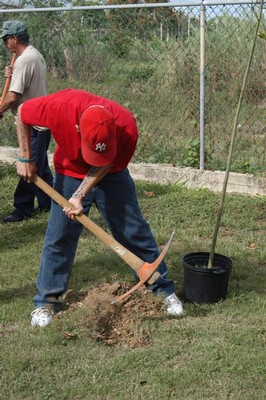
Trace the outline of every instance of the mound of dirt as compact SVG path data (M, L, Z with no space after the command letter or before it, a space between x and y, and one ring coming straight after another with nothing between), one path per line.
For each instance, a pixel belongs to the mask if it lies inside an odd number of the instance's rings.
M152 295L144 286L120 302L112 304L114 298L124 293L130 289L128 283L124 283L105 284L91 290L87 293L82 293L71 290L67 292L64 300L68 308L65 312L69 312L74 309L82 307L86 308L87 312L85 316L79 321L79 325L88 328L89 335L97 341L101 341L108 345L112 346L126 344L132 348L146 346L152 343L152 336L146 322L149 319L158 319L166 315L162 298Z

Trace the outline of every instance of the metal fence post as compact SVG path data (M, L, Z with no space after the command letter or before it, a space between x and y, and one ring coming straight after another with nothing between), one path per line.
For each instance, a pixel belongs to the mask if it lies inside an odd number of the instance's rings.
M200 170L203 171L205 167L204 163L205 155L205 7L202 2L200 9Z

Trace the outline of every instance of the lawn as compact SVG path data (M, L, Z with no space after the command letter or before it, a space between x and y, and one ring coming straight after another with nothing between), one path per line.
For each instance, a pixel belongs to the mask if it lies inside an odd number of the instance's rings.
M76 306L72 311L68 310L50 326L42 329L30 327L30 314L33 308L32 299L35 293L35 283L48 216L44 214L16 224L0 224L1 309L1 341L0 366L1 400L128 400L176 399L181 400L264 400L266 383L266 324L265 320L266 302L266 249L265 245L266 211L265 197L259 196L255 197L227 194L216 251L231 258L234 264L230 278L227 298L219 303L198 305L187 303L183 297L183 275L182 258L185 254L196 251L209 251L220 195L204 189L193 190L179 184L167 185L158 185L145 182L136 182L139 199L144 216L148 219L159 245L163 246L174 229L175 233L171 248L166 257L170 276L175 282L178 296L184 301L184 315L180 318L173 318L166 315L138 315L139 326L134 335L149 334L149 340L146 344L131 346L122 340L111 345L93 336L90 321L90 304ZM89 232L84 230L80 240L71 281L68 288L77 293L85 293L121 282L133 283L128 265ZM0 215L1 219L12 210L13 193L17 178L14 166L0 165L1 198ZM96 210L92 210L91 219L106 229Z

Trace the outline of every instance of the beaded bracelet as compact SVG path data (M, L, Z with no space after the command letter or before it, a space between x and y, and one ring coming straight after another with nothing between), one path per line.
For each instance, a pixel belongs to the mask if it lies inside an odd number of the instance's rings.
M23 158L19 157L18 160L19 162L23 162L28 163L33 162L33 159L32 158L30 159Z

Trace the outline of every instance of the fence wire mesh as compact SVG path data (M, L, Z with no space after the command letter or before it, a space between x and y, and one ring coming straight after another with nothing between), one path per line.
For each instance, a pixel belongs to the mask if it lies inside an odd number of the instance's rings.
M7 20L14 19L22 21L26 24L30 33L30 41L45 57L48 69L48 89L50 93L67 87L81 88L118 101L133 112L137 120L140 133L138 147L132 162L165 163L176 166L199 167L200 142L199 138L200 124L200 5L174 7L169 4L163 7L135 8L105 8L59 11L53 10L37 12L32 9L26 12L8 11L0 13L0 24ZM260 4L205 5L205 168L211 170L225 170L234 116L255 32ZM265 81L266 61L266 26L264 13L260 26L260 36L257 40L252 66L242 104L231 171L248 172L265 176L266 146L266 85ZM7 113L0 125L0 145L17 145L15 129L11 115ZM10 56L2 45L0 51L0 85L4 86L4 67L9 64ZM58 6L58 1L20 1L22 7Z

